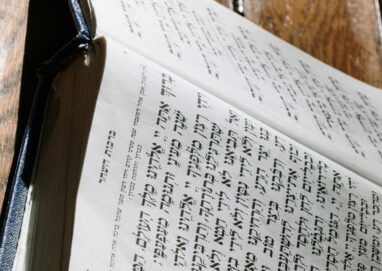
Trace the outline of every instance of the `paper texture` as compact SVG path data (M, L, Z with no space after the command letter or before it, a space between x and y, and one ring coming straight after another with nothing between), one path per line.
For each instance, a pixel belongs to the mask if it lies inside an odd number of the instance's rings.
M380 257L382 230L381 210L382 195L379 187L292 140L165 69L156 65L108 39L108 57L91 133L78 195L70 266L71 270L306 270L382 270Z
M179 0L162 1L154 0L131 1L127 0L93 0L98 26L98 34L108 36L165 67L246 113L290 136L301 143L378 183L382 184L382 136L380 131L382 126L382 92L347 76L320 62L270 34L246 20L211 1Z

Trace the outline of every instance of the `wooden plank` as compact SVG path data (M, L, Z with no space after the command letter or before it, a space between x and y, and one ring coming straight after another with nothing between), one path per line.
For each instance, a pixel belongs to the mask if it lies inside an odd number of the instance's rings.
M232 6L233 0L214 0L217 2L231 9L232 9Z
M376 0L345 0L323 1L299 0L244 0L244 12L246 17L252 21L290 43L332 66L360 80L375 86L382 88L382 58L381 35L381 23ZM232 9L231 0L217 0Z
M22 68L26 30L28 9L29 0L2 0L0 3L0 207L2 205L4 194L14 153L15 136L17 125L18 109Z

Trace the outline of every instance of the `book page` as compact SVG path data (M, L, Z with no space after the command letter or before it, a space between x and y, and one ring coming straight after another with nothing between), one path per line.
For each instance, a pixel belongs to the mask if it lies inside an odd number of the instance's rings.
M78 194L70 264L70 270L310 270L381 270L382 206L381 188L303 146L167 70L139 56L111 40L107 40L108 49L105 72L98 99Z
M382 92L347 76L320 62L212 1L178 0L163 1L155 0L134 1L130 0L93 0L99 34L108 36L176 73L250 115L262 121L322 154L369 178L382 184L382 111Z

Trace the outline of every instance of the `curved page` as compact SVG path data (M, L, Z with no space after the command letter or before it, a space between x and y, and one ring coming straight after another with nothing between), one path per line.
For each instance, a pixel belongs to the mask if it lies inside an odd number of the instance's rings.
M378 270L382 268L379 251L382 236L381 203L381 188L296 142L163 68L156 65L108 39L108 53L105 70L88 145L77 201L70 265L70 270L291 270Z
M171 0L167 1L151 0L134 1L128 0L92 0L98 24L96 33L110 37L127 47L156 62L230 104L320 153L377 183L382 184L382 92L341 73L306 54L219 5L213 1L189 0Z

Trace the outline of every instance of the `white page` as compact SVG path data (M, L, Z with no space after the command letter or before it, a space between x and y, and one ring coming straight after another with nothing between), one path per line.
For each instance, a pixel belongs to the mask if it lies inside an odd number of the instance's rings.
M110 37L141 54L153 60L229 103L326 156L342 164L360 174L381 184L382 180L382 93L374 88L349 77L318 61L212 1L192 0L171 0L167 1L151 0L134 1L130 0L93 0L97 21L98 34Z
M367 270L378 270L382 268L379 251L382 234L382 199L381 188L312 151L166 70L107 39L108 51L105 71L91 131L78 194L70 266L70 270L284 270L350 270L363 267Z

